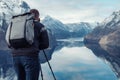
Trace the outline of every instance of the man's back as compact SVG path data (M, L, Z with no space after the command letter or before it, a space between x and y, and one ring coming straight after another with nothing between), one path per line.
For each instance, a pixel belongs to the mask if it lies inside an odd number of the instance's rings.
M38 55L39 51L39 50L47 48L49 46L49 42L47 32L43 24L42 24L38 21L34 21L34 41L33 45L26 48L12 49L12 52L13 56L24 55L30 56L28 55L33 56L36 55L34 56Z
M29 11L31 12L30 13L34 14L34 40L32 45L30 46L28 46L24 48L20 48L14 49L16 48L11 48L12 50L13 60L14 66L17 76L18 79L16 80L38 80L39 78L39 72L40 68L39 55L38 57L39 50L45 49L48 48L49 44L48 35L47 31L44 26L44 25L39 22L39 14L38 10L34 9L33 9Z

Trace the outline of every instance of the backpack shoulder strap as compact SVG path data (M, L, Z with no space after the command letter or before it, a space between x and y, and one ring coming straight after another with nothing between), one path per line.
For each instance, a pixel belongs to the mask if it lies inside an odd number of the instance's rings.
M15 17L28 15L32 14L33 13L27 12L27 13L16 15L11 18L14 19Z

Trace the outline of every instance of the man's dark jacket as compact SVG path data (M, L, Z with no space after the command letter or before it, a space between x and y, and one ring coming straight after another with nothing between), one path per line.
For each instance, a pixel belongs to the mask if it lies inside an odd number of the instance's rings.
M21 55L28 56L37 56L39 52L39 50L45 49L49 47L49 43L48 34L46 29L43 24L42 24L38 21L34 21L34 41L33 45L26 48L12 49L12 52L13 56L23 56Z

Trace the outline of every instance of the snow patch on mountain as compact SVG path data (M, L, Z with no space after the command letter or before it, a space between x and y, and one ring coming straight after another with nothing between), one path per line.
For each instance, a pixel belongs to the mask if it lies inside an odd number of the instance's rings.
M118 11L116 11L111 14L113 15L111 15L107 18L101 23L97 26L99 27L97 27L89 34L85 37L84 42L87 43L97 43L106 45L110 45L114 46L112 45L116 46L120 46L119 43L120 45L120 39L119 41L120 35L120 10Z
M101 25L104 29L105 27L113 29L114 28L120 26L120 11L115 11L117 12L113 12L112 15L111 15L103 21L100 25L100 27Z
M58 29L63 30L67 30L66 26L61 22L58 20L51 17L47 15L43 20L42 23L46 26L48 26L46 27L54 30Z
M49 16L46 16L42 21L42 22L46 27L52 31L56 38L68 38L69 36L69 31L67 29L66 25L65 25L61 22L60 21Z
M70 31L74 31L85 30L86 31L87 29L87 31L90 30L91 30L91 25L89 23L81 22L79 23L67 24L68 27Z
M14 15L22 13L29 11L30 8L27 3L21 0L0 0L0 27L3 27L3 23L6 22L8 24L9 24L11 17Z

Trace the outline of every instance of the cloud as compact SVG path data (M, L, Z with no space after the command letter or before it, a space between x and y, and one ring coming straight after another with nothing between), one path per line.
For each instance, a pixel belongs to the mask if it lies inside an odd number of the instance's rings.
M112 12L120 9L119 0L98 0L100 1L96 0L68 0L70 1L66 0L35 0L37 1L31 0L24 0L30 4L31 8L35 8L39 9L39 10L42 15L42 16L49 15L55 18L60 20L64 23L70 23L83 21L84 22L93 22L98 21L100 22L104 20L102 19L104 19L111 14L112 14Z

